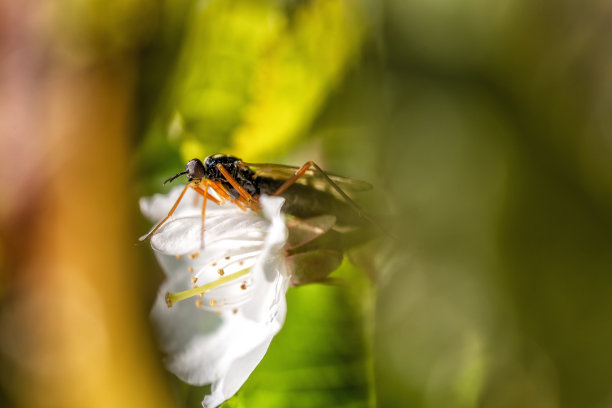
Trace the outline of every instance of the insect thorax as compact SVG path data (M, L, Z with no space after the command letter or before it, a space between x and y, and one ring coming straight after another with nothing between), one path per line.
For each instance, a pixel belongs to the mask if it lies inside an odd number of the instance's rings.
M216 182L222 184L226 190L233 198L237 198L239 194L218 169L220 163L228 172L247 192L253 196L259 195L260 191L255 179L255 173L238 158L233 156L220 154L216 154L207 157L204 162L206 173L206 178Z

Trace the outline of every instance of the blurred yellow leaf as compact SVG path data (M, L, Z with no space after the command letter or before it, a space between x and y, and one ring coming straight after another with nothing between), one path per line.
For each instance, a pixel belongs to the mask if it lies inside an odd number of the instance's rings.
M165 128L175 130L169 137L178 140L182 157L186 160L218 152L232 153L252 160L259 160L286 149L299 135L307 130L325 100L356 56L364 34L364 25L356 3L348 0L311 1L290 12L277 2L259 2L236 0L220 0L207 3L194 10L173 81ZM180 134L176 133L177 126L171 126L178 114L182 119Z
M332 1L311 1L305 8L298 10L293 24L289 26L269 53L263 57L258 67L253 83L253 101L247 108L243 123L234 134L232 151L254 160L264 157L271 151L281 149L296 138L299 134L307 130L328 94L335 88L345 70L355 58L364 33L364 26L354 2L338 0Z

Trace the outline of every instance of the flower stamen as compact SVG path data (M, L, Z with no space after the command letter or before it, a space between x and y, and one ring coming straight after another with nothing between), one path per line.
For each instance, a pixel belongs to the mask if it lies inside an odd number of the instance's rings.
M168 307L172 307L176 303L196 295L199 295L218 287L226 283L230 282L248 274L251 268L247 268L220 278L212 282L190 289L180 292L172 293L168 292L165 297L166 303Z

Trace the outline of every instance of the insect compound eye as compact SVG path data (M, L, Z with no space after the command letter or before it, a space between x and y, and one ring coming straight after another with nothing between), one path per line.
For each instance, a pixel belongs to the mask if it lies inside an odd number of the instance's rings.
M193 159L188 162L186 166L186 170L188 173L190 179L200 179L204 178L204 166L200 160L198 159Z

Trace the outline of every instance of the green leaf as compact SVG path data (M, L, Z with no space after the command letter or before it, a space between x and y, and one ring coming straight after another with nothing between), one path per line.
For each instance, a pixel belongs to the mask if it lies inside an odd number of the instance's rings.
M342 253L338 251L322 249L319 249L287 256L287 262L288 268L291 274L291 286L297 286L322 281L342 263Z
M312 408L317 407L373 407L375 403L372 381L372 368L370 334L370 316L373 292L363 274L346 262L334 276L344 278L351 284L347 287L328 286L315 284L290 289L287 296L288 312L284 327L275 338L263 360L237 395L226 403L223 407L264 407L268 408L283 407Z

